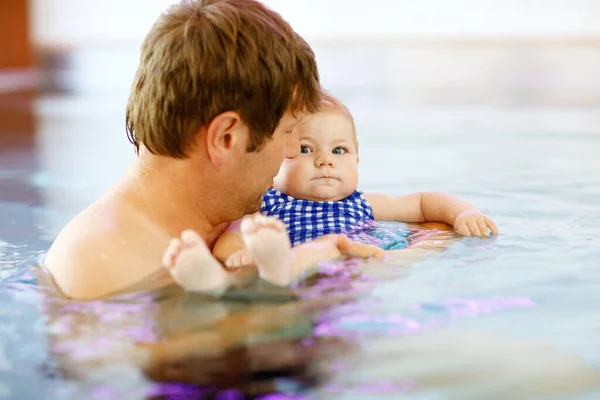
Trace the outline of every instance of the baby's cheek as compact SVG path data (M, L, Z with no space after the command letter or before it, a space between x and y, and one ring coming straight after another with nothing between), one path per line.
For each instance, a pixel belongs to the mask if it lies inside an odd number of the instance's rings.
M357 168L356 170L355 168L351 174L350 184L355 190L358 185L359 181L358 172Z

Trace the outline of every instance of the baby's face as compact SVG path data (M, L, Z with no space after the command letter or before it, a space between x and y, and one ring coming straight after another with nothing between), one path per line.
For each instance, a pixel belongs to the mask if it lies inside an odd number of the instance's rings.
M342 114L325 112L313 115L296 127L301 148L300 153L296 158L284 160L280 170L274 181L274 188L293 197L314 201L335 201L340 200L348 196L356 190L358 183L358 159L357 150L353 142L353 129L351 121Z

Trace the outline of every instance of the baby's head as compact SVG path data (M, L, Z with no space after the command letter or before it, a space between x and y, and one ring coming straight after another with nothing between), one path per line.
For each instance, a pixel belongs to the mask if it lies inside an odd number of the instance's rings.
M291 159L286 159L283 163L278 174L274 179L274 188L293 197L314 201L335 201L343 199L353 193L358 185L358 145L354 121L348 109L337 99L328 93L323 91L321 105L318 113L309 116L296 127L301 148L299 157Z

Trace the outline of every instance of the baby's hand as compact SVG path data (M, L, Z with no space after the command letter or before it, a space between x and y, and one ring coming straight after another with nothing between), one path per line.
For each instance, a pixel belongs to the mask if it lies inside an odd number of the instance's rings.
M477 210L465 210L458 214L453 225L455 232L464 236L490 237L490 231L494 236L498 235L498 230L493 220L479 211Z
M225 262L225 266L229 269L234 269L239 268L243 266L250 265L254 265L254 258L247 249L242 249L232 254Z

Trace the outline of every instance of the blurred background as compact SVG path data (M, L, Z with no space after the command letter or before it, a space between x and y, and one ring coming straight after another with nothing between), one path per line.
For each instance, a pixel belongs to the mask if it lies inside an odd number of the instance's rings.
M319 364L330 365L341 389L363 382L374 387L400 377L421 387L412 399L441 398L452 392L451 398L521 399L532 390L552 392L563 384L584 391L591 379L595 392L585 399L600 399L599 293L600 223L600 0L267 0L314 48L324 86L344 101L354 115L360 143L360 188L398 194L424 190L446 190L468 199L495 219L502 234L496 241L463 240L439 256L382 282L352 308L341 308L319 319L350 334L351 352L361 355L344 370L326 354ZM49 395L48 388L64 389L69 383L45 367L53 360L45 330L67 332L79 322L45 328L35 290L35 279L27 276L32 260L43 254L62 227L75 214L103 193L122 173L134 155L125 133L125 109L143 38L156 18L172 3L167 0L0 0L0 398L65 398ZM424 326L447 323L459 331L436 330L401 341L392 338L413 320ZM137 380L110 368L108 377L97 384L129 382L137 391ZM83 341L71 344L73 355L106 349ZM526 299L523 310L496 308L496 299L514 304ZM259 365L267 348L248 349L253 366ZM463 303L469 317L456 318L450 305ZM180 314L188 321L197 321L190 304ZM135 398L96 392L94 398ZM237 358L220 366L242 365ZM108 331L122 322L117 315ZM276 347L271 354L289 354Z
M356 0L268 0L264 2L284 16L315 48L324 86L345 101L356 116L364 152L360 160L373 168L361 171L363 184L386 184L379 171L395 167L381 162L387 159L399 163L394 154L382 156L381 151L392 151L379 145L372 129L379 122L389 134L404 142L422 136L418 146L429 146L430 154L443 155L443 148L434 148L429 133L449 135L470 132L484 145L486 140L496 141L507 132L552 132L560 129L579 134L597 134L600 119L596 110L600 102L600 2L591 0L372 0L368 2ZM173 2L169 0L1 0L0 7L0 142L1 200L24 199L70 216L98 196L120 175L133 151L124 134L124 110L143 38L155 19ZM416 169L426 171L406 183L406 189L421 189L432 168ZM406 164L396 164L397 168L419 165L419 158L405 154ZM472 165L465 163L456 173L468 170L473 175ZM502 162L520 162L507 154ZM428 148L414 147L421 154Z

